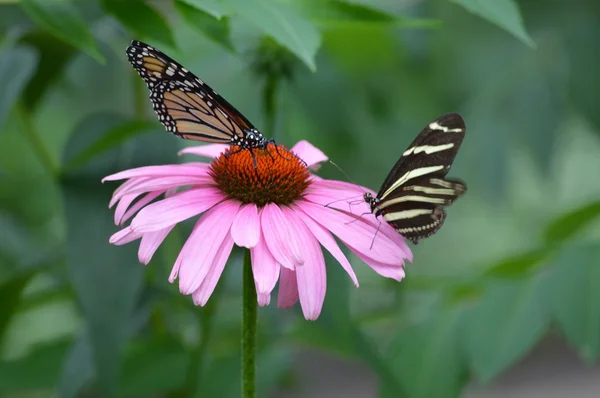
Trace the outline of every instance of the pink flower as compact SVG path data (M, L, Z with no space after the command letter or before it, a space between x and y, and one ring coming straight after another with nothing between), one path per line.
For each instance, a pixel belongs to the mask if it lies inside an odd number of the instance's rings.
M215 144L187 148L180 152L213 158L211 163L200 162L135 168L108 176L103 181L126 180L114 193L110 206L116 205L115 224L121 225L131 218L130 225L111 236L110 242L118 246L141 238L138 254L141 263L147 264L157 249L176 224L194 216L200 216L174 264L169 280L173 283L178 277L181 294L191 294L196 305L205 305L215 288L234 244L250 249L252 266L258 300L261 306L269 304L272 291L279 279L278 307L290 308L299 298L305 319L314 320L320 315L326 289L326 268L321 245L340 263L356 286L358 282L352 267L336 241L334 235L361 259L382 276L400 281L404 276L404 260L412 261L412 255L403 238L385 222L380 222L370 213L366 203L349 206L349 200L361 198L367 188L339 181L326 180L311 174L309 169L328 159L323 153L306 141L300 141L289 151L283 147L270 144L268 151L254 150L254 160L249 150L224 155L232 150L225 145Z

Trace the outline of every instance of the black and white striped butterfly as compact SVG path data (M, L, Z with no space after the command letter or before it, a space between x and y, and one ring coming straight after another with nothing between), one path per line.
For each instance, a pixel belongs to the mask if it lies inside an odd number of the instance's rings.
M199 78L164 53L142 42L133 40L126 52L130 62L147 85L151 92L150 97L154 110L158 116L159 120L168 131L183 138L206 142L232 144L244 149L264 149L274 140L268 140L233 106Z
M376 197L367 192L363 198L371 206L371 213L380 216L406 238L416 244L419 240L432 235L440 229L446 217L444 207L449 205L466 191L466 184L459 180L446 178L465 135L465 123L461 116L455 113L451 113L442 116L428 124L405 151L387 176Z

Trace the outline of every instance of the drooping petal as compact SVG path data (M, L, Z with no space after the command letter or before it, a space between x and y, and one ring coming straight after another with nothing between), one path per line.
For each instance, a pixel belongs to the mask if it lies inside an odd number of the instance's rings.
M318 242L296 212L290 208L284 206L283 211L286 218L292 227L297 230L301 245L304 249L305 263L300 267L296 267L296 275L299 298L304 316L308 320L313 320L317 319L321 311L324 300L326 288L326 273L324 256Z
M256 245L250 250L252 267L259 304L262 306L267 305L270 301L270 295L276 284L279 277L280 267L269 251L264 239L260 239Z
M348 274L356 287L358 287L359 283L351 265L333 237L327 230L300 211L299 215L310 231L323 247L325 247L340 264ZM292 206L295 210L298 206Z
M109 243L116 245L122 245L133 241L142 237L142 234L136 231L133 231L130 227L126 227L112 235L109 239Z
M209 144L205 145L191 146L183 149L178 152L178 155L191 154L205 157L210 158L216 158L222 153L226 151L229 147L229 145L223 144Z
M178 259L181 263L178 270L180 291L184 294L190 294L197 290L203 282L218 254L223 242L227 239L230 239L230 227L241 203L232 200L228 200L217 205L203 215L196 224L190 236L184 245L179 255Z
M291 308L298 300L298 289L296 276L296 272L292 270L282 267L280 270L280 277L278 295L278 308Z
M102 179L102 182L126 179L137 177L157 177L164 176L168 177L173 176L179 176L194 175L198 176L206 174L208 170L208 164L200 162L189 162L184 164L177 164L154 166L145 166L126 170L108 176Z
M402 264L405 257L404 253L390 238L383 234L379 234L371 248L371 240L367 237L375 236L376 228L371 224L363 220L347 214L317 205L308 201L298 201L297 206L315 221L330 231L337 236L348 246L362 253L367 253L373 260L387 264Z
M351 213L372 225L379 230L378 234L383 234L395 242L405 255L405 258L412 262L412 253L405 240L397 231L386 222L376 217L371 213L369 205L362 199L362 195L367 191L374 195L375 193L363 187L354 186L351 184L339 181L328 180L318 184L313 183L307 190L305 198L307 200L320 205L334 208L346 212ZM335 189L331 187L339 187L342 189ZM356 187L361 189L356 192ZM347 188L342 188L346 186L350 186Z
M199 288L192 293L193 300L196 305L204 306L212 294L221 276L234 244L234 242L230 235L231 234L226 234L223 239L222 243L217 252L211 264L207 274Z
M355 250L351 249L353 253L368 265L376 272L382 276L400 281L405 277L405 272L403 266L385 264L378 262L359 252Z
M281 208L275 204L268 204L263 207L261 214L261 227L264 239L272 255L282 266L293 269L297 266L301 266L304 261L302 253L303 249L299 243L298 231L293 228L291 228L283 213Z
M155 192L151 192L147 194L136 202L133 206L129 207L131 204L130 198L136 199L140 194L133 194L124 196L119 202L115 211L115 223L118 225L124 223L138 211L152 201L161 195L164 191L157 191Z
M297 143L291 148L291 152L292 152L306 163L307 167L316 168L313 166L318 166L319 163L327 161L328 157L320 150L307 141L303 140Z
M207 175L197 176L178 176L158 177L142 179L137 179L137 183L129 186L125 189L113 195L112 201L118 200L125 195L139 193L139 194L147 192L158 191L165 191L169 189L186 186L209 185L214 184L214 183L211 177Z
M138 258L141 264L147 265L150 261L155 252L166 237L174 227L174 225L157 231L145 233L142 237L138 252Z
M254 204L243 204L239 210L233 222L231 229L232 238L237 246L251 248L257 245L261 234L258 207Z
M141 232L147 232L156 231L168 227L204 212L226 198L225 194L216 188L212 187L203 187L198 189L194 188L178 193L173 196L151 204L142 209L133 219L130 226L135 230Z

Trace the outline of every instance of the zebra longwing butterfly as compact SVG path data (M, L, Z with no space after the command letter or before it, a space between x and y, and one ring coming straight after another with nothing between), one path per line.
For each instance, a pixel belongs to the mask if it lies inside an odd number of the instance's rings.
M150 45L134 40L126 50L129 61L144 81L151 92L150 99L159 120L168 131L183 138L206 142L232 144L244 149L265 149L274 140L268 140L234 107L204 82L188 70L168 56Z
M376 197L367 192L363 198L370 206L371 210L376 216L380 216L406 238L416 244L419 240L432 235L440 229L446 217L444 207L449 205L466 191L466 184L459 180L446 178L465 135L465 124L463 118L454 112L442 116L428 124L405 151L387 176Z

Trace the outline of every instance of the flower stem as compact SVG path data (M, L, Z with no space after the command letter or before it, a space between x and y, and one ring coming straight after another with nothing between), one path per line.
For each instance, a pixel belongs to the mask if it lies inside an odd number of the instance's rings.
M253 275L251 266L250 251L246 250L244 256L243 271L242 326L242 398L254 398L256 393L255 380L255 372L256 366L255 362L256 356L256 345L257 341L256 337L257 315L257 299Z

